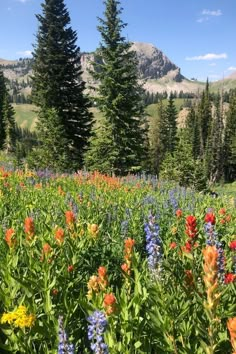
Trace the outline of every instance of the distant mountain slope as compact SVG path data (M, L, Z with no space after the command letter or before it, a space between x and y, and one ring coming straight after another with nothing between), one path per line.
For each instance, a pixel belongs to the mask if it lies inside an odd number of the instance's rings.
M181 69L176 65L160 50L150 43L134 42L131 49L136 51L138 62L138 69L141 81L144 81L144 88L148 91L153 93L166 91L168 93L176 91L178 93L181 91L191 93L189 92L196 93L200 91L205 87L205 83L186 79L181 73ZM28 95L31 91L30 82L30 75L32 75L32 59L22 59L15 61L0 59L0 68L2 68L6 77L13 83L17 80L17 88L18 92ZM99 84L93 80L89 72L91 68L91 61L96 60L96 51L92 53L81 53L81 62L83 73L83 80L89 85L94 85L95 87ZM227 91L228 89L236 87L236 72L223 80L211 83L210 86L213 91L216 91L223 88Z

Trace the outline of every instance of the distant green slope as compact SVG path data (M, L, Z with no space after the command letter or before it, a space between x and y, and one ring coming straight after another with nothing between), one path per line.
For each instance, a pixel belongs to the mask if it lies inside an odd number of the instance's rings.
M15 116L17 124L22 128L27 128L32 131L34 131L36 126L37 118L37 107L31 104L20 104L16 105L14 104L13 106L15 110ZM157 115L157 104L152 104L146 107L146 111L149 117L156 117ZM93 113L96 121L100 122L98 121L101 119L102 115L97 108L94 107L90 109ZM180 98L176 99L175 100L175 104L178 111L179 111L181 106L183 105L184 99L178 99ZM167 100L163 100L163 104L165 105L167 104Z
M19 127L23 128L27 128L32 131L36 130L35 129L36 124L37 120L37 107L31 104L14 104L13 106L15 111L15 115L16 121Z

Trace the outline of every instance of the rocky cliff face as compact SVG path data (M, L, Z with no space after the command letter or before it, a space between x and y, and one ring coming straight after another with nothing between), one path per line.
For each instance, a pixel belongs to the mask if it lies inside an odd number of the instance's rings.
M169 74L170 74L173 80L179 83L183 78L178 67L173 63L158 49L152 44L139 42L134 42L131 48L137 53L138 65L138 69L140 78L145 79L159 79ZM81 61L83 73L83 77L84 81L89 82L93 81L89 73L88 74L88 69L91 69L91 65L90 62L94 60L94 54L90 53L84 53L81 57Z
M132 50L136 51L137 55L138 63L138 68L141 78L148 79L159 79L167 75L171 72L175 73L172 76L174 81L179 81L183 78L180 73L180 69L165 56L162 51L158 49L152 44L139 42L135 42L132 46Z

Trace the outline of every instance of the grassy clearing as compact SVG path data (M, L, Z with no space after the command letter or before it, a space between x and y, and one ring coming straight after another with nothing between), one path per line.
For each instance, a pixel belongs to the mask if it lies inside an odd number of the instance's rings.
M30 131L34 131L36 126L37 118L37 110L36 106L29 104L15 104L13 105L15 112L15 116L17 124L22 128L26 128L30 130Z
M223 185L218 185L214 188L215 190L218 194L227 196L231 197L236 198L236 181L232 183L222 184Z

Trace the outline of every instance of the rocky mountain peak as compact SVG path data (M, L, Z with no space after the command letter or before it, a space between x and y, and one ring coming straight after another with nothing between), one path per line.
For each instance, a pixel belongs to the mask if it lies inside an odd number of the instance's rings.
M138 65L138 69L141 77L145 79L159 79L168 74L172 71L172 79L177 82L181 81L184 77L180 73L180 69L175 64L171 62L167 56L163 54L163 52L150 43L134 42L131 48L133 50L137 53Z

